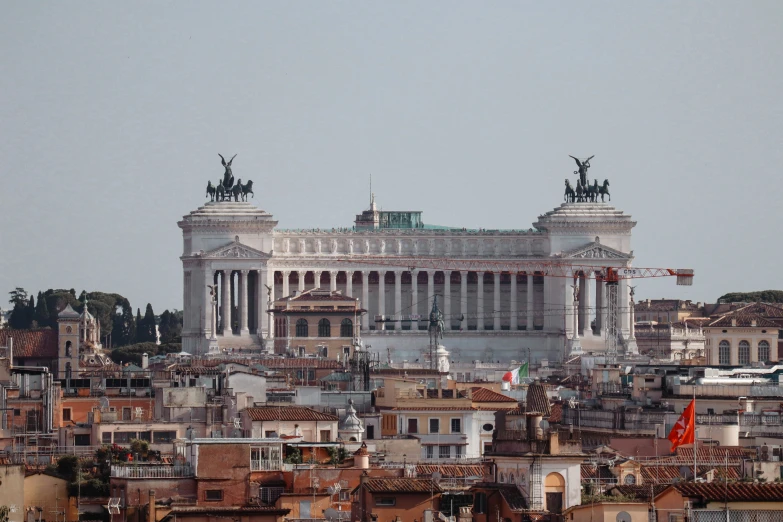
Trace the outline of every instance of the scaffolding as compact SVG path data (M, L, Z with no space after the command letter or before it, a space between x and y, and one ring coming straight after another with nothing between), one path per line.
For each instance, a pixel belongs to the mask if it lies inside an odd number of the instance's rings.
M530 509L536 511L543 510L542 475L541 458L534 456L531 466L530 479Z
M610 281L605 284L607 304L606 351L606 364L611 365L616 364L617 360L619 340L618 309L618 289L619 285L617 281Z

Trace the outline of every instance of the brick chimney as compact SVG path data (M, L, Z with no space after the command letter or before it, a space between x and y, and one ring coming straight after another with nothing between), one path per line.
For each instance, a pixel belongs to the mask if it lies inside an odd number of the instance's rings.
M148 522L156 522L156 505L155 490L149 490L149 497L148 518Z

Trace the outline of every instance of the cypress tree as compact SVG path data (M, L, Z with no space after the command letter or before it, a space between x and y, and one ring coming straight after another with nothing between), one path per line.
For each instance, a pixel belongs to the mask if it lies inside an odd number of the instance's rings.
M34 297L30 294L29 301L27 307L25 311L26 320L26 324L25 328L31 328L35 315L35 304Z
M156 322L152 306L148 303L145 310L145 314L142 320L143 322L143 327L139 328L138 342L156 342L156 337L155 326Z
M50 319L47 303L45 298L42 292L38 292L38 301L35 310L35 320L39 327L44 327L49 325Z

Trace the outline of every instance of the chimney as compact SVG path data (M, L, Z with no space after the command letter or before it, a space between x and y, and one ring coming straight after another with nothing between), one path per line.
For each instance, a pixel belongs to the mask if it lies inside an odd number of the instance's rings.
M13 368L13 337L9 337L8 340L8 350L9 364L9 368Z
M732 327L736 327L737 326L737 322L736 318L732 318L731 323Z
M142 365L142 369L147 369L148 367L149 361L149 357L147 353L143 353L142 355L142 359L141 363Z
M463 506L459 508L459 513L457 517L457 522L472 522L473 518L472 507L470 506Z
M751 321L751 325L752 327L756 327L757 325L756 319L752 319Z
M156 505L155 490L149 490L149 497L148 518L148 522L156 522Z

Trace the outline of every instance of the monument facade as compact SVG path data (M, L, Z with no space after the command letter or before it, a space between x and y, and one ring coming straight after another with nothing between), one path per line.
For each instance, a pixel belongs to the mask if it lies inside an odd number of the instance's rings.
M429 343L429 313L437 294L443 333L452 361L493 361L520 360L529 348L533 358L563 359L574 337L578 337L584 351L603 351L608 321L601 267L623 268L632 266L631 233L635 223L630 216L608 204L599 202L600 193L565 194L566 203L539 216L530 229L493 230L427 226L420 211L379 211L373 195L368 209L356 216L353 226L336 229L287 230L279 228L273 216L242 198L244 183L234 184L230 160L226 172L218 186L230 185L237 198L216 197L178 222L183 232L183 351L200 355L216 349L268 350L275 333L268 314L269 302L316 287L359 299L359 306L369 312L361 317L362 341L383 355L392 354L396 360L420 358ZM615 325L622 340L632 340L628 282L619 280ZM579 273L575 279L525 272L526 262L595 267ZM469 270L465 261L482 261L483 270ZM589 162L583 162L577 174L586 178ZM426 260L426 268L416 267L416 259ZM505 269L500 271L485 269L494 264Z

